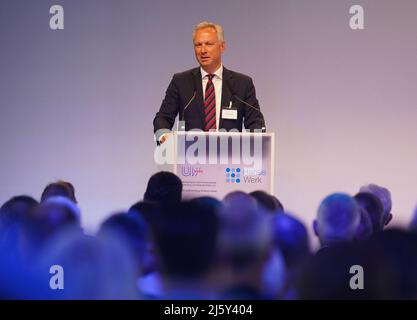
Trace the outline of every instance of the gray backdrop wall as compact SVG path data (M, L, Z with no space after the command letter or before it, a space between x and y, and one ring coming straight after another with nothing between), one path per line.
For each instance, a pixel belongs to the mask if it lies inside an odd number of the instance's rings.
M196 66L191 39L192 26L206 18L224 25L227 44L224 63L228 68L248 74L253 77L269 131L276 132L276 194L288 208L310 225L320 201L330 192L342 191L354 194L362 184L373 182L390 187L394 200L394 223L407 224L417 200L417 107L417 36L417 2L413 0L313 0L212 0L207 8L207 1L187 0L87 0L26 0L0 0L0 203L17 194L28 194L38 198L45 184L60 178L74 182L83 214L83 225L92 231L109 213L123 209L142 197L148 177L156 171L153 155L152 119L160 104L173 73ZM365 31L349 29L349 7L356 3L365 8ZM54 4L63 5L65 14L65 30L53 31L49 28L49 8Z

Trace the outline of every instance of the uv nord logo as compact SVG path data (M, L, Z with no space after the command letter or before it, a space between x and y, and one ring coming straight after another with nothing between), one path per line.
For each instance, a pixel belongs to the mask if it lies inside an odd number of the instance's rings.
M196 176L203 173L204 172L200 167L196 167L184 165L184 166L181 167L181 172L182 176Z
M228 168L230 167L226 168L226 183L240 183L241 181L240 177L241 173L241 169L239 167L237 168Z

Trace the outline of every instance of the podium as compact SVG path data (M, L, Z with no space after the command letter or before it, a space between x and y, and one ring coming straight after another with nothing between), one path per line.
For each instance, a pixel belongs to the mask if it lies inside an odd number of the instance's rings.
M209 196L221 199L230 192L237 191L251 192L257 190L262 190L272 194L274 190L275 138L274 133L248 132L205 132L193 130L189 131L173 131L166 141L156 149L154 157L160 171L169 171L174 173L183 181L183 199L190 199L202 196Z

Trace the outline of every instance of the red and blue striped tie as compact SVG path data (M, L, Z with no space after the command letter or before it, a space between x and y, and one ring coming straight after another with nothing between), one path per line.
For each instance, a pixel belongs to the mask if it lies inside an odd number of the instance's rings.
M204 126L205 131L210 131L208 130L216 129L216 107L215 92L214 85L212 81L212 80L214 76L213 74L209 74L208 76L207 74L208 80L205 92L204 102L205 124L205 128Z

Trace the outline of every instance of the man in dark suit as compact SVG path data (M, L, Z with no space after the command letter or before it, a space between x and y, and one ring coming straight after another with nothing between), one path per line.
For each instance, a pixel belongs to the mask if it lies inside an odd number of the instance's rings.
M265 130L265 124L256 95L255 88L251 78L243 74L226 69L221 62L221 56L225 49L223 29L220 25L207 22L201 22L194 29L193 38L195 55L200 67L180 73L174 74L161 106L153 121L155 134L158 142L163 143L167 137L166 133L172 129L178 113L180 120L185 122L184 130L198 129L206 131L217 130L224 130L229 131L233 129L241 131L243 126L247 129L252 131L256 129Z

